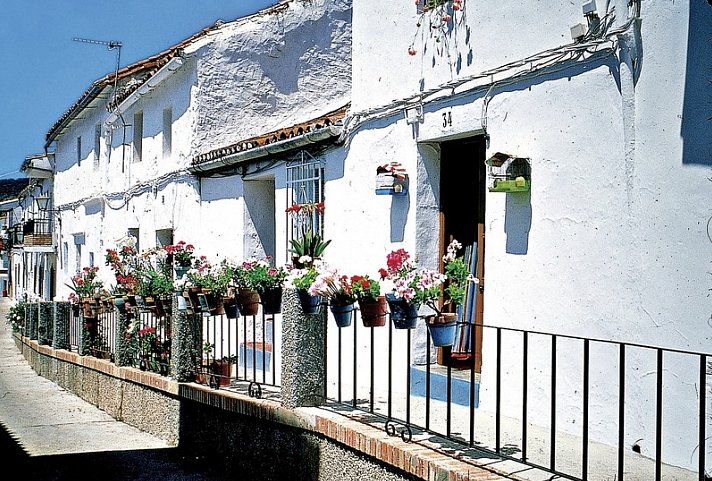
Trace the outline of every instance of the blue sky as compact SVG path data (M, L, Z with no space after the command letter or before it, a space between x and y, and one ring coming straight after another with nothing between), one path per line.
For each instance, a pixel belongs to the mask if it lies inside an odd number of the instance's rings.
M27 155L43 152L45 134L58 118L77 100L93 81L114 70L116 61L115 50L108 50L106 46L75 42L73 38L122 41L121 68L165 49L220 19L228 21L250 14L278 2L278 0L128 0L110 2L103 0L2 0L0 9L0 178L22 177L18 170Z

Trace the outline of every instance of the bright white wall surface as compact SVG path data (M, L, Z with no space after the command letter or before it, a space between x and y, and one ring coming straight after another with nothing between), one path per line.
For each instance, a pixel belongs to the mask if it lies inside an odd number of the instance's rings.
M229 24L211 36L210 41L196 51L198 78L193 96L197 134L193 140L193 149L200 154L242 140L313 119L346 104L350 97L351 2L346 0L322 1L293 1L272 12Z
M79 266L88 265L89 252L94 252L96 264L102 266L106 248L114 247L131 228L138 228L140 249L155 245L155 230L173 228L175 241L182 240L196 245L196 253L217 261L228 258L235 260L272 253L280 265L286 262L285 208L286 204L284 164L251 178L250 200L244 200L247 189L238 175L196 178L185 171L196 155L257 135L313 119L347 104L350 94L351 7L348 1L322 2L296 0L247 18L230 22L186 47L184 63L157 86L122 108L124 121L116 119L111 130L105 129L98 165L93 158L95 124L107 121L106 100L98 101L71 124L58 140L55 204L63 209L62 242L68 242L68 261L57 277L60 297L69 293L64 284L77 267L73 234L85 233ZM133 118L138 111L143 114L142 160L132 158ZM163 154L163 117L166 108L172 109L172 153L167 159ZM82 135L82 162L77 166L76 138ZM99 272L107 284L113 283L112 273L106 267Z
M464 18L447 38L448 49L441 56L429 35L415 37L416 56L406 53L416 29L415 5L358 0L354 2L353 112L363 114L353 123L347 164L357 166L367 158L403 162L412 178L409 206L403 244L436 262L437 230L437 143L486 131L489 136L487 156L499 151L531 158L532 188L529 194L487 193L484 324L698 351L710 352L709 260L712 247L708 234L711 151L709 117L699 105L710 105L709 81L712 10L702 2L642 2L641 21L616 39L620 48L511 79L517 69L477 78L483 72L571 42L569 27L584 22L580 4L563 1L542 6L508 2L466 2ZM664 461L694 468L696 457L696 406L700 359L669 354L664 359ZM655 354L628 349L626 449L638 439L644 455L654 455ZM597 344L592 350L591 437L612 444L616 443L618 350ZM557 427L581 434L581 342L560 340L557 370L560 384ZM550 345L545 339L531 350L529 363L542 377L530 385L530 419L545 426L549 419ZM494 409L494 331L486 331L480 408ZM415 97L426 91L423 122L406 127L403 105L392 100ZM503 362L513 378L521 378L521 341L511 334ZM506 415L519 416L521 395L513 382L503 403ZM377 198L359 216L393 225ZM612 29L626 24L627 2L612 2L617 14ZM432 88L470 76L472 82L427 95ZM375 246L387 238L385 228L373 233L367 241ZM453 125L442 126L442 113L451 114Z

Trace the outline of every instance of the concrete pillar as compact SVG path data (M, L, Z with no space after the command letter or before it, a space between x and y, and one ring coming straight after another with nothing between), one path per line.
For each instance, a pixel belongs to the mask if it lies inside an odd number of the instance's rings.
M61 349L70 350L70 338L69 336L70 328L69 324L70 320L70 311L71 307L69 302L54 302L52 311L53 321L53 328L52 347L56 349Z
M182 297L179 292L174 297L171 321L172 325L171 362L170 375L180 382L190 382L194 380L200 357L200 332L202 320L200 314L194 314L186 309L185 302L180 302L179 296Z
M38 336L38 315L39 304L35 302L29 302L26 306L25 327L25 331L24 335L30 339L36 340Z
M99 338L98 331L98 318L95 316L85 316L83 308L80 313L81 331L81 336L79 342L79 355L88 355L92 354L92 349L99 346L97 346Z
M126 307L122 309L115 308L117 312L116 332L114 333L116 341L117 354L115 360L117 366L132 366L135 364L134 353L134 346L137 341L131 339L128 334L131 328L131 323L136 317L136 307Z
M310 315L303 313L296 289L286 287L283 292L283 301L282 312L283 316L282 333L282 365L281 388L282 404L288 408L294 408L302 406L317 406L323 404L326 382L325 352L326 348L326 311L322 308L322 313Z
M38 343L41 345L51 345L54 332L53 321L53 303L48 301L43 301L38 304Z

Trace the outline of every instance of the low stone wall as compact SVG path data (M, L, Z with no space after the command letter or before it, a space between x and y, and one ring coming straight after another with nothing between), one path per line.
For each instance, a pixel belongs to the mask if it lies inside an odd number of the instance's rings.
M16 336L16 344L30 364L38 373L105 411L113 417L174 444L188 456L205 458L227 474L246 479L289 479L295 481L359 480L408 481L418 479L444 481L477 481L521 478L487 465L492 459L483 459L483 463L468 462L456 455L449 455L437 450L438 441L407 442L386 434L380 422L377 427L367 413L345 415L324 407L306 407L288 408L273 400L253 398L227 390L216 390L194 383L179 383L169 378L129 367L119 367L107 361L52 348L25 337Z

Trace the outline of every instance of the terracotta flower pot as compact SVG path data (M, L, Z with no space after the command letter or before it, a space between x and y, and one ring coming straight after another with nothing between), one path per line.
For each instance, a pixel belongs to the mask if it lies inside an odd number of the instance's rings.
M260 298L258 291L251 289L244 289L242 288L238 290L237 296L237 300L240 312L243 316L253 316L258 314Z
M379 296L376 300L368 299L359 299L358 303L361 315L362 322L365 327L377 327L384 326L386 321L386 315L388 311L385 296Z

